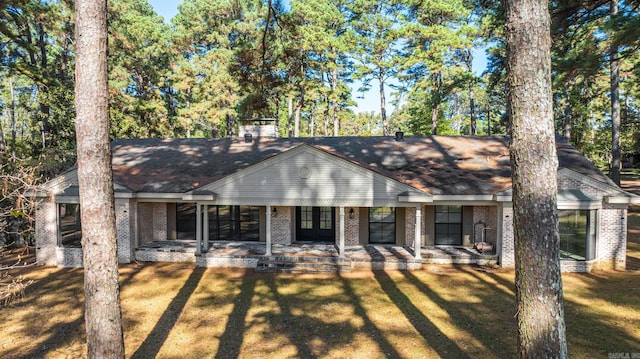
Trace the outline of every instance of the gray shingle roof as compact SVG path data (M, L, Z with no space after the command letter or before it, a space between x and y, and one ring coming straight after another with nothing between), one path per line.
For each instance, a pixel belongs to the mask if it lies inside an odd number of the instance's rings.
M114 181L136 192L183 193L199 188L299 145L306 144L426 192L434 194L455 195L472 195L495 194L511 187L508 139L501 137L456 137L440 136L418 137L406 136L403 141L397 141L392 137L358 137L288 138L254 138L253 142L246 144L244 140L218 139L127 139L117 140L112 143L113 157ZM568 168L608 184L613 183L574 148L566 144L557 144L560 168Z

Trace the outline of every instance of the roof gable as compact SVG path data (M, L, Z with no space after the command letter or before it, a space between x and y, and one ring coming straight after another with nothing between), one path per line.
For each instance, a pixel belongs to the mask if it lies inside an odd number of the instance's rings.
M353 205L383 205L395 202L401 193L424 193L409 186L309 145L303 144L239 171L222 179L201 187L197 191L210 191L217 194L216 202L223 203L264 203L322 205L348 204Z

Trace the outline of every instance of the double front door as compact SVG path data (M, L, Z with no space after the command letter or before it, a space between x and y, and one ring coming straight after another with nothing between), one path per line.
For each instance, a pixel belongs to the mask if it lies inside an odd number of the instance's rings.
M335 242L335 207L319 207L303 206L296 208L296 240L306 242Z

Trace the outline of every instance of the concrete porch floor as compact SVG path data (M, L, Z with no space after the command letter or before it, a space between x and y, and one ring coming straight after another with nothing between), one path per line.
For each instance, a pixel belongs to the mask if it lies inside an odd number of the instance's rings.
M167 240L147 243L136 249L136 259L143 261L188 261L194 261L201 266L225 266L225 262L230 267L239 266L252 268L259 259L268 258L295 258L299 260L311 259L318 260L333 260L339 258L338 246L332 244L310 243L295 243L290 245L272 244L272 256L266 257L266 245L261 242L210 242L207 253L196 256L196 243L192 240ZM472 248L449 246L421 247L421 260L415 260L413 248L394 245L352 245L345 247L345 260L353 262L353 268L388 269L402 269L408 264L414 269L422 264L468 264L491 265L497 264L497 254L480 253ZM196 257L203 258L200 262Z

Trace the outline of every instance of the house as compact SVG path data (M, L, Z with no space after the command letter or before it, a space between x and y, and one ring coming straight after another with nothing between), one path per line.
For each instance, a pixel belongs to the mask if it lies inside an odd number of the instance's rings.
M344 266L358 267L359 260L352 254L363 250L384 252L376 268L414 269L429 261L431 251L450 253L452 262L462 253L479 262L495 263L505 268L514 267L514 250L510 163L507 138L491 137L403 136L400 132L394 137L267 138L248 134L241 139L125 139L113 141L112 146L119 261L191 261L201 266L255 267L278 252L293 248L331 248ZM558 142L558 204L563 271L589 271L593 268L624 268L626 253L626 221L628 204L640 202L640 197L624 192L568 143ZM37 261L43 264L59 266L82 266L77 170L72 169L43 185L38 192L36 219ZM399 260L389 260L389 253L396 253Z

